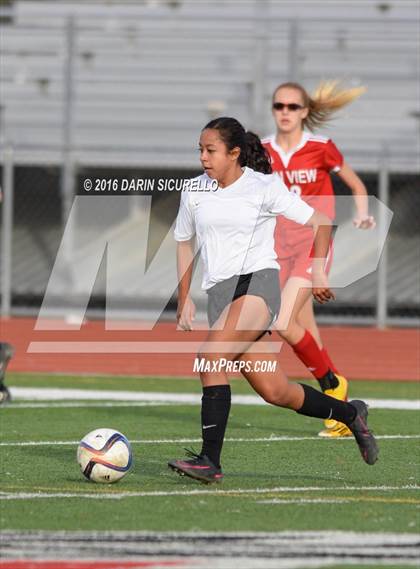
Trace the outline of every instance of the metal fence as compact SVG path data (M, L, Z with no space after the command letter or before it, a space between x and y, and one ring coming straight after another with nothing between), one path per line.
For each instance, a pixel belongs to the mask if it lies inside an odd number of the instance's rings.
M3 315L37 313L42 302L60 247L69 246L69 239L63 240L66 230L68 237L70 219L69 214L75 195L79 194L85 180L104 180L111 183L115 180L151 180L189 177L197 173L190 169L169 170L78 165L73 164L68 182L74 194L70 203L66 203L61 190L63 178L70 172L56 164L34 165L15 162L13 151L10 147L4 155L2 174L4 194L1 219L1 310ZM387 169L387 158L383 156L383 167L375 172L360 172L370 192L395 213L377 271L338 291L336 303L318 309L320 321L331 323L375 324L381 327L392 325L418 325L420 313L420 228L418 222L420 216L419 175L414 173L394 173ZM79 211L71 239L72 254L82 260L80 267L89 267L93 258L87 246L103 235L124 231L126 264L142 263L130 253L135 225L148 224L146 263L150 263L170 230L178 209L179 192L154 192L150 215L146 221L137 215L142 208L136 197L115 201L97 200L90 210ZM169 300L174 292L168 282L170 278L165 270L172 262L169 252L161 270L139 295L126 284L120 287L119 316L147 315L155 305ZM97 269L95 284L89 295L88 314L103 314L105 310L106 283L105 266L103 262ZM74 275L63 272L54 303L58 311L65 306L69 295L66 291L72 277L72 291L83 281L85 269L79 267ZM335 182L337 195L346 191L336 178ZM174 296L165 308L167 312L174 309ZM122 271L122 280L126 269L123 264L115 269ZM203 297L198 297L198 306L204 308ZM378 225L387 223L379 213Z

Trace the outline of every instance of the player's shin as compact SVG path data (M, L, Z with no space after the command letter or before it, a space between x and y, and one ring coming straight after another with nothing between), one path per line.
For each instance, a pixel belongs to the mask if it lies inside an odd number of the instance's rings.
M304 401L302 407L296 411L297 413L308 416L324 419L334 419L348 425L354 421L357 412L353 405L344 401L338 400L314 389L312 387L301 384L304 391Z
M231 393L230 386L226 384L203 387L202 405L201 413L203 446L200 455L206 455L213 463L216 467L220 467L220 456L231 405Z
M305 333L302 339L296 344L292 346L294 352L318 381L322 390L333 389L338 386L338 381L330 367L328 361L324 356L323 352L318 346L315 340L309 331L305 329Z

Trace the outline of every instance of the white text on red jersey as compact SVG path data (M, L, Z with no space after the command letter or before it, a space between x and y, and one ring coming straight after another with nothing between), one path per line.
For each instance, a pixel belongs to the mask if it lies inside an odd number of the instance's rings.
M293 170L279 171L278 173L281 177L283 181L287 182L290 184L304 184L314 182L316 182L317 178L317 169L300 169L298 170Z

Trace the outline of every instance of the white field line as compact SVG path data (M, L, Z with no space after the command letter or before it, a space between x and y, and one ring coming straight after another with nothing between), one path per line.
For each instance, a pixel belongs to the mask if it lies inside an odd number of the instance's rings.
M121 401L106 401L87 403L78 401L58 402L15 403L11 402L0 409L39 409L46 408L50 409L59 408L128 408L167 406L194 405L191 403L183 403L167 402L151 401L143 402L139 401L135 402Z
M214 539L218 537L225 539L247 539L266 540L271 542L292 544L299 540L312 546L320 545L355 546L397 545L403 543L407 545L418 545L418 536L412 533L396 532L363 532L343 530L294 530L272 531L174 531L122 530L52 530L18 530L2 529L0 533L0 541L11 542L15 541L29 543L37 546L54 538L59 543L84 543L89 542L95 546L101 547L106 543L120 542L149 543L151 538L172 544L176 540L197 540Z
M35 388L13 387L11 389L12 398L16 400L45 401L64 401L68 400L97 401L121 401L132 402L169 403L200 404L202 394L180 393L145 392L106 390L91 390L64 388ZM420 400L394 399L365 399L366 403L373 408L411 410L420 410ZM261 397L254 395L232 395L232 403L238 405L268 405Z
M225 442L240 443L276 442L323 441L354 441L353 437L342 437L335 439L329 439L325 437L313 436L302 437L294 436L277 436L273 435L269 437L243 438L228 438L224 439ZM0 442L0 447L19 447L42 446L73 446L78 445L80 441L73 440L71 441L8 441ZM134 439L130 440L130 444L193 444L202 442L202 438L180 438L178 439ZM379 440L391 440L420 439L420 435L380 435L374 437Z
M218 489L208 490L195 490L152 491L136 492L83 493L69 492L0 492L0 500L43 499L67 498L102 499L120 500L125 498L142 497L194 496L199 495L245 495L256 494L260 495L276 493L307 492L334 492L338 491L351 492L359 492L363 491L374 492L409 491L413 491L420 490L420 486L416 485L406 485L402 486L346 486L334 487L330 486L326 487L284 487L222 490Z
M312 504L339 504L354 503L354 500L349 499L345 498L321 498L309 499L300 498L296 499L282 499L260 500L255 502L258 504L265 504L269 505L282 504L295 504L299 505Z

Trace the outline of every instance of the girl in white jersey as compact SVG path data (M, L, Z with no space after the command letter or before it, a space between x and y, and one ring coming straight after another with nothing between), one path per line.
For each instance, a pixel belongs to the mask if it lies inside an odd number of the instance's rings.
M297 196L290 193L277 176L272 174L268 157L257 136L248 132L233 118L223 117L212 121L203 129L200 139L200 157L205 173L196 181L203 191L183 191L175 229L178 262L179 282L177 319L180 327L187 331L192 329L195 307L189 295L196 239L204 266L203 288L208 292L208 315L211 328L198 356L203 364L200 374L203 390L201 417L203 445L200 454L190 453L189 459L169 461L169 466L175 471L207 483L221 480L223 476L220 463L220 456L230 408L231 396L226 369L226 362L248 362L248 353L278 315L280 302L277 265L273 236L276 216L282 215L301 224L311 226L316 231L313 294L321 303L334 298L328 286L323 267L331 232L331 223L325 215L314 210ZM373 465L378 453L376 443L366 424L367 407L362 401L344 402L330 397L308 386L289 382L281 370L271 373L263 373L245 367L241 371L252 387L269 403L294 410L303 415L321 418L333 418L346 424L353 432L364 460ZM218 181L218 190L211 191L213 180Z

